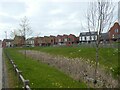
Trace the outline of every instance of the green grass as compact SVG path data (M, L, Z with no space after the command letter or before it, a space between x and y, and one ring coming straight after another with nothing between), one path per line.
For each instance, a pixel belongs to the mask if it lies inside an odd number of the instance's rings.
M13 72L13 67L10 63L8 59L5 55L5 53L3 53L3 59L5 63L6 67L6 72L7 76L6 74L7 77L4 78L7 78L7 82L6 82L8 85L9 86L5 88L19 88L23 85L19 82L18 77L14 71Z
M90 60L95 62L96 58L96 48L91 47L87 47L81 46L83 47L77 46L79 47L40 47L28 48L26 49L36 50L49 53L53 55L60 55L70 58L83 58L85 60L89 59ZM118 61L118 49L116 48L99 48L99 60L100 66L106 69L106 70L111 72L115 78L119 76L120 74L120 72L119 74L120 70L117 69L119 68ZM112 70L111 68L112 66Z
M21 70L23 75L26 78L24 79L29 79L30 81L30 87L35 88L83 88L87 87L84 83L73 80L73 79L62 72L58 70L53 67L51 67L46 64L44 64L42 63L27 57L25 61L25 59L24 55L21 54L16 51L20 49L18 47L18 49L16 48L12 49L14 48L10 48L5 50L8 52L9 52L10 55L14 61L17 65L20 70Z
M49 53L55 55L60 55L70 58L84 58L85 60L87 59L91 59L89 60L95 61L96 55L96 50L95 48L85 47L37 47L33 48L29 48L27 49L36 50ZM116 67L117 64L118 66L118 49L110 48L100 48L99 51L99 60L100 64L105 66L112 67Z

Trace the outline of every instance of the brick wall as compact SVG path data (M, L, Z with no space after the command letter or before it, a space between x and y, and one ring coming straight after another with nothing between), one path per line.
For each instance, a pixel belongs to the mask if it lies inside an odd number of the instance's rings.
M116 22L110 29L108 32L109 34L109 40L112 41L116 41L118 39L118 35L120 35L120 25Z

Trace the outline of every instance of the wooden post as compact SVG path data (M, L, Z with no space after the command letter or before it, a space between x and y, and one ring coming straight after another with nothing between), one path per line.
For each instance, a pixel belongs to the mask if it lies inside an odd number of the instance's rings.
M18 79L19 85L21 83L20 80L20 76L22 72L23 71L19 71L19 69L17 73L18 75Z
M26 90L27 89L26 86L29 85L29 80L24 80L24 89Z

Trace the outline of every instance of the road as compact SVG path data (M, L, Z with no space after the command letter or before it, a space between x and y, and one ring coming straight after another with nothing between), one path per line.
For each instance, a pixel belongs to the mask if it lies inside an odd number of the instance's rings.
M2 89L2 49L0 45L0 90Z

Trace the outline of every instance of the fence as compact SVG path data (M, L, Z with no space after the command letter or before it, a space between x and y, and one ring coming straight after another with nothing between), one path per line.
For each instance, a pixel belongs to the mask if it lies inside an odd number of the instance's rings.
M8 53L9 52L4 51L8 59L12 65L14 70L18 77L21 82L22 80L23 85L25 90L31 90L30 86L29 85L29 80L25 80L21 73L23 72L19 70L17 66L14 62L10 57Z

